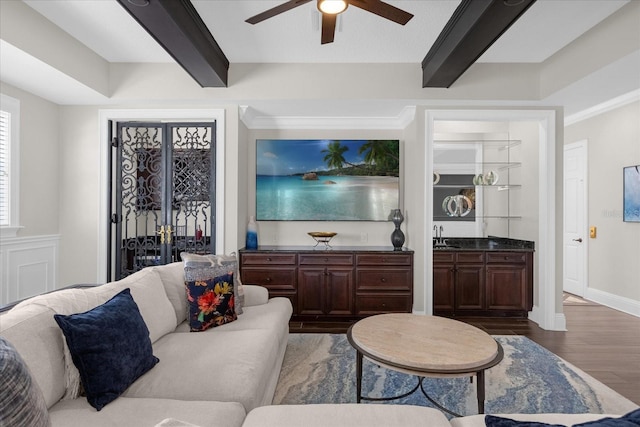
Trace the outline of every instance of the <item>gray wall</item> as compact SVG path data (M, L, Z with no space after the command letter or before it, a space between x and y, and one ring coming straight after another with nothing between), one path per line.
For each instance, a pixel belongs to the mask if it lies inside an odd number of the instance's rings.
M610 298L619 305L634 304L639 312L640 298L640 223L622 222L622 196L623 192L622 167L640 164L640 102L635 102L625 106L565 127L565 144L587 139L588 163L588 226L597 226L597 238L588 240L588 297L605 302ZM615 301L616 295L622 299Z

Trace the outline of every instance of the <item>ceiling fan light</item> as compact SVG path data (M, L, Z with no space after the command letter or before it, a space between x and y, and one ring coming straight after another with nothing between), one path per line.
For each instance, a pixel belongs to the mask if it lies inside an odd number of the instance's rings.
M343 12L347 8L348 4L346 0L318 0L317 6L320 12L328 14L338 14Z

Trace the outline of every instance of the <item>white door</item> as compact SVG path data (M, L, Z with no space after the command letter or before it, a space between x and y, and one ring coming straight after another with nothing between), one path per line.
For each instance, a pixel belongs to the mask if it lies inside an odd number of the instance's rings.
M584 296L586 292L586 261L588 236L586 223L587 219L587 178L586 173L587 141L581 141L564 146L564 218L563 253L564 253L563 286L564 291L580 296Z

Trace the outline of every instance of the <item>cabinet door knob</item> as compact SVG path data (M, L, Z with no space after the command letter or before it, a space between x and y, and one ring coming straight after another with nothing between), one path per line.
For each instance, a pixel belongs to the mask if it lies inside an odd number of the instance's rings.
M265 281L267 282L271 282L271 278L270 277L266 277Z
M386 283L386 278L384 277L382 277L381 280L382 283Z
M269 257L267 257L266 260L270 262L273 260Z

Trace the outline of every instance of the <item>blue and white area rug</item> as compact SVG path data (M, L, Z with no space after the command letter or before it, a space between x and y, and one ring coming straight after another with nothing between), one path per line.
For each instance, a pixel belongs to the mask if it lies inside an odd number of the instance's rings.
M486 413L594 413L623 414L639 407L584 372L527 338L520 336L495 336L503 347L505 355L501 363L486 371ZM273 404L354 403L356 398L355 352L343 334L291 334ZM477 414L476 385L467 378L427 378L424 382L425 389L431 397L446 408L462 415ZM412 389L418 381L415 377L382 368L365 359L363 366L363 396L380 397L399 395ZM419 390L410 396L388 403L433 406Z

